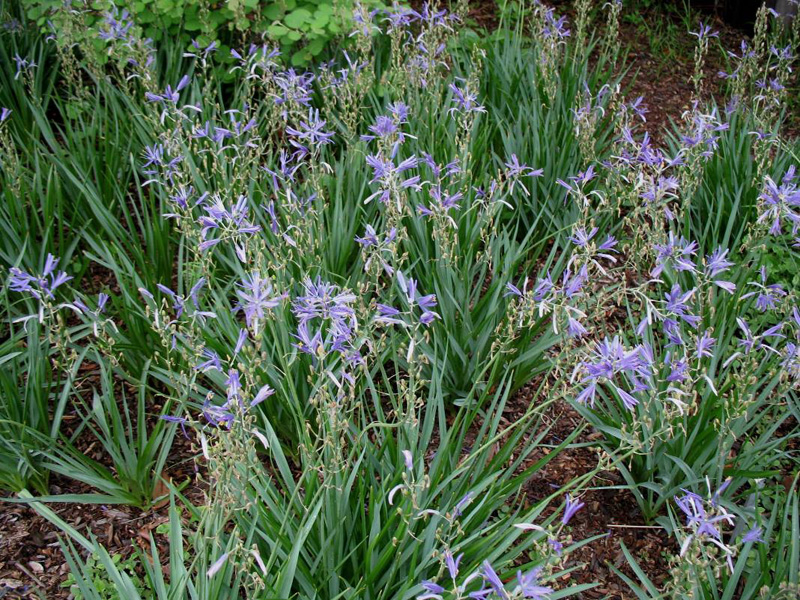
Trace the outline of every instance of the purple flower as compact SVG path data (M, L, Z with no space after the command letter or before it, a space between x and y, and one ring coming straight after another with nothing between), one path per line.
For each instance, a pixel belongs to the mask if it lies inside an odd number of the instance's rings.
M723 509L712 504L712 512L707 511L705 503L700 496L685 489L683 497L675 497L676 504L686 517L686 524L694 532L685 540L681 552L683 556L693 536L701 540L710 541L729 555L729 551L722 541L722 533L719 528L719 524L724 522L730 525L734 523L734 517Z
M332 351L340 353L350 364L359 364L362 360L358 348L354 346L357 321L353 305L357 298L348 290L344 290L335 285L323 281L318 277L316 281L307 278L303 283L304 293L293 300L292 310L299 323L296 337L300 343L295 346L303 352L313 355L316 359ZM316 329L315 334L309 329L313 324Z
M645 114L649 111L647 107L644 103L644 96L639 96L632 102L628 104L628 108L637 116L643 121L641 122L646 122Z
M247 237L261 231L261 227L252 223L249 219L249 210L247 197L243 195L239 196L238 201L229 208L225 206L220 196L214 195L210 202L205 203L203 207L207 214L199 218L198 223L202 226L201 235L204 241L199 245L200 251L204 251L228 239L233 241L236 254L241 262L248 262L245 250L245 244ZM213 234L219 237L209 237Z
M595 227L588 231L583 227L578 227L574 230L573 235L568 238L572 243L579 247L585 247L589 242L598 232L598 228Z
M580 337L588 333L586 329L580 322L573 318L574 317L568 316L568 335L575 338Z
M263 278L258 271L253 271L250 275L245 277L237 286L236 294L239 300L234 310L240 310L244 313L246 322L248 327L254 327L258 331L258 325L266 316L267 311L278 306L286 294L275 294L272 285L268 278ZM243 338L240 333L240 340Z
M650 388L643 380L651 376L652 359L651 352L644 346L638 346L628 352L617 337L610 340L606 338L597 345L590 359L581 363L577 368L585 370L583 381L588 386L576 396L576 402L593 406L597 390L597 386L601 383L607 383L621 398L626 408L631 409L638 403L637 399L619 386L621 376L632 384L633 391L644 391Z
M379 183L379 189L363 201L365 204L376 198L385 204L389 201L393 190L410 188L420 190L421 188L419 175L408 178L399 177L399 175L410 169L415 168L418 164L418 159L414 156L405 159L395 166L392 160L385 158L380 154L366 156L367 164L372 168L373 176L370 183Z
M611 386L616 392L622 401L625 408L631 412L638 403L638 399L620 387L612 383Z
M505 285L507 290L504 296L509 296L514 295L521 298L524 296L523 292L513 284L509 282Z
M166 87L163 94L155 94L151 92L146 92L145 97L148 102L155 102L165 104L171 104L175 105L179 100L180 96L179 92L187 86L191 81L188 75L184 75L174 89L170 84Z
M289 106L293 104L297 106L310 107L312 88L312 84L315 78L314 74L310 73L304 73L300 74L290 67L287 71L275 74L273 80L281 93L274 95L276 105L283 107L282 117L287 120L289 113Z
M39 65L30 59L26 59L19 56L19 54L15 54L13 58L16 65L16 70L14 78L16 81L21 73L29 71Z
M665 306L667 311L689 324L692 328L696 328L701 320L699 316L693 315L689 312L688 302L696 291L693 289L683 293L678 283L674 284L669 293L665 294L666 301Z
M696 349L696 355L698 358L703 357L712 357L712 351L716 342L716 339L710 335L709 331L705 331L697 340Z
M480 113L486 112L485 108L477 102L477 94L460 88L454 82L449 84L449 88L453 95L452 101L456 105L448 110L449 113L457 112L461 114Z
M209 349L204 349L202 353L206 360L195 367L198 371L205 372L214 369L222 372L222 367L220 358L217 353Z
M441 586L429 580L423 580L421 584L426 593L417 596L417 600L442 600L442 595L446 590Z
M742 538L742 543L765 543L765 541L762 537L763 529L755 524L750 530L748 530Z
M286 127L286 133L299 140L305 141L313 147L332 143L333 132L324 132L326 121L319 118L319 109L309 109L307 120L301 121L298 128ZM292 140L293 145L298 145L296 141Z
M663 330L664 334L667 338L669 346L683 346L684 342L682 336L679 321L673 318L666 318L663 322Z
M535 301L540 302L546 298L550 293L554 291L555 285L550 274L549 270L546 276L537 280L537 283L533 291L533 296Z
M404 317L410 317L412 324L415 317L415 307L419 307L421 314L416 319L417 323L428 326L440 315L432 310L438 305L435 294L423 295L418 294L417 280L413 279L408 279L399 271L395 274L398 286L404 294L408 309L405 313L394 307L378 303L378 314L375 318L376 323L395 324L406 326L410 325Z
M670 371L666 378L666 381L674 383L675 382L681 382L685 381L687 377L686 373L689 366L687 361L678 359L677 357L672 356L670 352L667 352L666 361L670 369Z
M0 123L1 123L7 120L12 112L14 112L12 110L4 107L3 107L1 108L0 109Z
M525 598L529 598L533 600L546 600L549 594L553 593L553 588L539 585L538 577L542 569L539 567L533 569L524 575L520 570L517 574L517 579L521 594Z
M543 36L548 39L552 39L557 41L561 41L570 36L570 31L567 27L567 16L562 16L556 19L554 9L550 8L545 8L545 25L542 31Z
M705 24L701 21L699 25L698 31L694 32L690 32L690 35L697 37L701 41L714 37L718 37L718 32L712 31L711 27Z
M750 282L750 285L757 287L759 291L755 292L750 292L742 296L743 299L756 295L756 308L762 312L775 309L779 300L788 294L780 284L771 284L767 285L767 274L766 267L760 268L760 282Z
M105 308L107 303L110 298L108 294L102 293L98 294L97 306L95 310L90 309L82 299L77 298L73 301L72 305L78 309L83 314L91 317L95 319L99 318L101 314L105 312Z
M250 403L250 408L254 407L262 402L267 398L275 393L275 390L266 384L261 387L257 393L253 398Z
M472 502L474 494L470 491L465 494L456 504L453 510L453 514L456 518L463 514L463 510Z
M422 325L429 326L435 319L439 317L437 313L430 311L426 311L420 316L419 321Z
M614 236L609 235L606 239L597 249L605 252L614 251L613 249L618 243Z
M566 298L572 298L580 292L584 284L588 279L588 267L585 263L578 272L573 275L568 267L562 277L563 291Z
M708 277L713 278L719 274L729 269L734 263L726 258L730 250L719 247L710 255L706 257L706 263L705 272Z
M399 123L406 123L409 115L410 110L408 106L403 102L397 101L388 105L388 108L394 119Z
M738 341L738 344L743 347L746 356L755 346L755 339L749 325L741 318L737 318L737 323L743 332L744 338Z
M40 301L54 298L53 292L60 286L73 278L64 272L56 270L61 259L56 258L51 254L47 254L45 265L41 275L32 275L16 267L10 269L9 287L12 291L26 293Z
M391 157L394 158L398 150L400 145L404 143L407 137L412 137L400 130L400 125L407 122L408 112L408 107L400 101L389 106L391 116L380 115L376 118L376 122L368 127L370 134L366 134L361 136L362 141L372 141L378 139L392 139Z
M298 341L295 345L300 351L315 357L324 351L321 332L317 330L312 336L309 330L308 323L301 322L298 326L297 332L294 336Z
M112 11L108 12L104 15L103 26L98 33L98 37L103 40L110 41L119 41L129 43L133 43L133 37L130 32L134 25L128 10L124 9L120 12L117 7L113 7Z
M204 402L202 412L203 416L209 423L215 427L229 427L235 418L226 405L218 406L211 404L210 399L207 398Z
M387 324L394 324L405 325L405 322L399 317L402 315L401 311L393 307L381 303L377 303L378 315L375 319L376 322Z
M800 188L796 183L796 167L792 164L784 175L779 186L770 176L765 177L764 189L759 197L760 203L760 213L756 222L760 223L766 221L771 222L769 230L770 234L777 236L783 234L783 223L790 225L793 235L800 231Z
M440 214L446 214L449 210L460 208L459 202L463 197L463 192L457 192L453 194L442 190L441 184L436 184L428 188L428 193L432 201L430 209L421 205L416 208L421 215L428 217L432 216L436 212ZM449 216L450 222L455 223Z
M200 59L204 65L209 56L219 50L219 44L215 39L203 49L197 40L192 40L191 44L194 51L184 53L183 57L190 57ZM233 55L234 50L232 50Z
M581 391L575 399L577 403L582 404L588 404L590 407L594 407L595 400L597 389L597 381L591 381L588 386Z
M525 176L534 177L540 177L544 174L544 169L535 169L523 163L520 163L519 160L515 154L511 154L510 160L504 164L507 170L506 174L510 181L510 191L513 193L516 184L517 184L519 179ZM527 195L529 195L529 191L523 182L519 182L520 185Z
M563 544L558 540L553 538L549 538L548 543L553 549L557 556L561 556L563 549Z
M350 332L351 328L355 326L355 312L352 305L357 298L348 290L342 290L337 286L323 281L318 277L315 282L309 278L303 282L304 294L297 297L293 303L292 309L296 317L302 322L308 322L314 319L321 319L330 321L334 328L339 333Z
M240 329L237 340L234 350L234 357L237 356L242 349L245 343L248 338L248 333L246 329Z
M572 518L579 510L585 506L585 503L581 502L577 499L573 499L570 494L566 494L565 497L566 503L563 515L561 521L563 525L567 525Z
M189 439L188 433L186 429L187 419L183 417L166 415L162 415L158 418L163 421L180 424L183 436L187 439Z
M459 571L459 564L462 559L464 555L463 553L454 558L452 553L449 549L444 551L445 563L447 568L450 576L453 581L455 581Z
M499 577L488 560L483 562L481 570L484 579L498 597L504 600L508 597L503 584Z
M654 248L657 253L656 266L651 272L651 277L658 277L667 265L671 265L678 272L688 271L695 272L695 265L691 257L695 255L698 247L697 242L688 242L684 237L676 238L674 233L670 232L667 243L663 244L654 244Z
M207 317L214 318L217 316L212 312L204 311L199 311L199 294L205 284L205 278L200 278L191 289L189 293L189 298L192 304L191 305L194 309L193 315L197 317L202 321ZM181 318L187 304L187 299L162 284L157 284L156 287L160 292L172 300L172 307L176 314L176 318Z

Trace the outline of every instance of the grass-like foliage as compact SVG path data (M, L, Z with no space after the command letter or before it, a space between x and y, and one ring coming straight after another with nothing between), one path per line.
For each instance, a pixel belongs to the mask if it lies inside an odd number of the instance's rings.
M467 4L348 12L353 31L311 71L287 69L278 50L243 36L239 49L198 43L190 53L169 38L154 45L125 14L98 39L48 37L15 20L0 35L0 257L3 267L3 334L0 379L0 485L60 528L73 594L79 598L370 598L564 598L591 587L572 580L572 551L593 540L574 540L569 521L584 505L579 496L598 471L618 470L646 520L666 528L681 546L664 589L658 589L627 552L635 578L621 574L639 597L733 598L797 592L798 486L782 487L796 467L800 331L796 284L800 197L797 144L782 138L783 106L794 57L779 44L800 36L761 10L753 44L744 48L730 72L731 103L719 108L704 91L704 60L715 34L702 23L697 37L695 93L659 147L644 130L646 104L626 98L621 83L627 70L617 38L621 4L577 1L573 23L538 2L482 39L463 26ZM158 510L168 504L167 557L156 543L123 560L49 508L55 502L126 504ZM598 467L544 497L530 495L527 483L576 442L585 427L597 431ZM566 402L582 415L586 424L554 443L551 414ZM170 472L187 462L195 466L193 481L173 481ZM70 493L50 494L54 477L69 482ZM110 59L101 66L92 60L99 44ZM533 399L519 406L522 386Z

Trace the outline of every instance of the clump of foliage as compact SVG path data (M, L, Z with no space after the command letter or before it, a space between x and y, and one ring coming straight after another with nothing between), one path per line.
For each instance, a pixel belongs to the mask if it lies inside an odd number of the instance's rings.
M797 290L783 277L796 262L800 213L797 146L779 135L791 58L773 44L778 34L763 17L756 40L731 73L732 102L723 109L706 99L703 64L715 32L701 24L696 36L694 97L662 148L644 130L646 103L622 95L617 1L601 7L607 38L592 37L592 2L578 0L573 24L538 2L510 28L478 40L460 27L467 6L372 9L355 6L341 56L303 72L284 66L280 48L266 43L225 48L209 38L187 52L181 39L149 39L130 13L105 13L102 26L79 33L111 57L107 65L75 47L77 30L59 29L51 40L17 22L0 37L0 163L4 319L0 483L68 534L61 545L82 598L106 598L111 587L124 598L563 598L591 587L571 580L576 541L569 521L586 506L580 496L598 471L618 471L647 521L664 527L679 543L667 587L659 591L631 559L639 597L724 597L769 586L777 595L796 588L797 510L796 495L782 493L782 470L798 461L787 441L797 435L800 335ZM168 557L155 541L122 564L89 533L81 533L47 507L49 501L117 503L155 509L169 502ZM528 483L581 434L582 426L561 440L550 434L555 403L571 403L598 434L598 467L548 495L531 495ZM88 493L50 496L51 473L91 488ZM194 482L171 480L176 461L195 465ZM525 384L534 399L521 408L515 394ZM191 502L181 490L196 483L202 499Z
M327 45L347 31L355 3L350 0L281 0L273 2L263 2L256 0L227 0L217 3L199 2L195 0L138 0L119 2L111 0L21 0L25 16L54 37L67 53L76 50L86 58L101 65L111 58L102 40L112 38L129 38L135 30L141 31L141 37L159 45L166 40L177 41L189 53L202 47L207 54L209 46L222 51L224 63L230 63L229 48L245 40L255 43L265 38L281 48L283 54L294 66L304 66L321 54ZM380 7L380 3L365 2L372 8Z

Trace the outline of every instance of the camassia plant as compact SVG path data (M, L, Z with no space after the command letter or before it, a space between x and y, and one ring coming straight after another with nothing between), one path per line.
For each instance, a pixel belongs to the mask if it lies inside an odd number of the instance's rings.
M189 52L166 39L157 49L126 13L110 12L98 43L113 59L104 68L15 24L3 33L0 100L0 154L6 206L0 209L5 277L0 483L67 533L62 545L77 596L103 599L96 571L125 598L551 598L569 597L591 586L571 580L573 550L592 540L574 540L569 520L585 506L579 496L598 470L618 470L646 518L675 533L694 566L732 569L737 583L757 545L798 536L775 523L797 504L766 492L790 460L800 365L800 310L775 256L794 256L800 217L796 148L778 135L791 59L770 47L771 29L761 19L755 49L766 62L742 58L736 101L723 110L706 101L702 73L713 31L699 27L694 99L663 149L640 127L648 114L643 99L625 100L617 36L620 2L602 6L608 40L590 37L591 2L580 0L574 24L537 1L516 26L477 40L461 28L467 6L375 9L357 6L342 51L308 72L285 67L278 49L247 40L233 50L198 41ZM155 542L137 555L141 569L124 568L93 535L80 532L46 506L55 501L129 504L156 510L169 500L168 558ZM537 497L526 485L591 425L601 436L598 468ZM553 406L569 402L586 420L563 440L551 435ZM48 474L66 479L82 493L50 495ZM172 481L171 471L188 460L196 467L193 482ZM762 554L785 579L787 555ZM768 529L732 533L735 521ZM533 396L521 406L517 392L524 384ZM718 206L737 217L710 220ZM669 588L684 590L686 569Z
M135 111L137 124L126 131L143 146L119 171L124 186L110 186L115 211L101 205L103 181L92 178L91 153L74 159L57 142L90 116L66 97L57 109L64 121L57 136L44 122L36 144L19 148L16 132L6 136L17 114L38 118L39 103L3 110L3 153L21 190L36 180L26 176L47 148L63 186L74 186L85 206L97 205L100 227L86 227L80 242L86 257L112 274L114 284L95 290L84 263L73 265L51 253L20 255L7 280L13 340L29 335L27 356L40 342L51 360L38 362L65 385L57 418L69 410L69 430L43 408L47 435L28 439L25 412L7 414L21 424L8 449L32 465L6 484L28 500L31 484L41 493L31 505L71 535L64 547L80 595L102 598L89 571L102 566L110 582L132 599L145 589L161 597L303 596L402 597L430 594L565 597L588 587L563 583L572 549L584 542L573 540L567 523L582 504L567 493L564 511L544 510L566 490L528 502L524 483L580 434L551 445L544 413L557 398L529 405L511 425L504 414L513 392L536 375L544 384L570 303L566 296L556 315L536 314L506 293L508 280L544 252L543 227L523 234L519 222L542 223L546 202L529 203L533 181L544 173L512 153L500 158L491 153L499 134L478 94L489 78L479 44L447 55L445 48L456 43L457 15L427 5L422 11L356 12L354 45L342 70L326 64L313 73L282 69L278 52L263 45L233 51L232 88L220 86L209 66L214 51L199 49L176 80L163 83L154 49L126 26L102 38L123 59L110 78L95 83L114 111ZM174 438L190 437L206 498L196 507L172 487L170 574L151 563L138 576L123 570L95 540L80 534L44 506L47 501L120 502L147 507L161 500ZM541 67L582 76L587 57L566 52L564 22L546 36L547 48L504 42L492 60L511 54L509 69L541 54ZM47 495L47 471L80 482L89 492L59 496ZM15 83L34 93L39 64L16 55ZM554 102L560 85L553 73L547 89L530 97L529 103ZM147 258L157 248L168 254L172 277ZM372 58L383 43L393 49L385 65ZM81 453L87 442L103 450L100 462ZM97 555L90 568L72 543ZM84 79L71 81L73 93L86 96ZM546 262L562 269L565 259L552 252ZM38 392L46 404L53 393L48 387ZM7 359L22 366L25 351Z
M704 245L684 236L696 230L685 225L706 164L720 152L719 137L730 127L715 110L701 113L698 104L683 117L682 144L673 156L651 146L647 135L639 142L624 130L618 154L607 165L613 169L595 191L601 210L587 213L589 225L576 225L571 242L591 254L610 244L592 245L601 238L596 226L608 198L606 185L617 186L621 182L635 183L636 204L626 204L624 195L610 210L626 213L620 227L620 252L626 256L612 266L620 283L597 297L593 335L583 337L589 342L575 348L566 362L567 390L582 413L606 438L606 446L616 456L626 455L619 469L633 490L646 517L653 518L679 489L698 486L708 476L719 485L730 477L729 495L753 478L774 476L786 439L778 433L790 413L787 407L798 387L798 340L800 336L800 312L794 291L771 279L767 263L768 248L790 242L798 229L798 191L794 165L774 175L760 175L759 194L744 217L745 234L727 232L722 239L740 240L738 247L715 246L702 251ZM566 183L569 195L583 202L586 194ZM606 274L598 261L587 261L598 277ZM768 169L768 160L757 154L755 160ZM711 32L702 25L698 37L709 36Z
M786 599L796 597L800 588L797 566L800 562L798 546L794 542L800 533L800 510L796 477L787 491L782 489L774 497L757 488L748 494L747 506L723 505L719 494L729 481L713 492L709 488L703 496L690 492L684 492L675 498L676 510L670 510L669 518L672 528L681 541L681 555L674 557L666 592L675 598L740 598L744 599L767 598ZM663 594L641 570L627 548L622 547L638 578L637 582L618 572L629 584L639 599L662 598ZM756 508L759 503L770 503L769 519L762 518ZM724 544L723 535L731 541Z

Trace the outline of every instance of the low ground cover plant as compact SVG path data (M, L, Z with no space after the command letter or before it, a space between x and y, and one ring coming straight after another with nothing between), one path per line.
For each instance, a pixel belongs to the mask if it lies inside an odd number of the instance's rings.
M597 472L618 472L649 526L664 528L677 542L666 582L653 583L623 546L631 570L620 574L639 598L791 597L798 592L797 395L800 378L800 319L796 280L800 224L799 145L781 134L798 32L762 8L754 37L731 62L729 103L721 107L706 93L704 62L716 32L702 22L696 31L694 94L660 146L646 132L646 100L626 98L622 82L627 69L617 37L622 4L577 1L572 22L538 1L490 35L478 37L463 26L468 6L346 7L348 32L325 62L298 71L280 48L251 34L230 50L200 37L189 52L179 40L148 41L130 13L98 13L109 26L88 40L43 35L17 15L0 37L0 132L3 328L0 415L0 481L9 502L24 502L60 528L72 594L81 598L565 598L593 587L574 578L573 552L594 540L575 538L570 524ZM168 557L155 542L123 559L52 511L61 502L167 508ZM527 484L576 443L585 428L597 441L598 467L545 494L530 496ZM566 403L581 415L584 424L554 443L552 410ZM81 493L50 493L55 477L76 483ZM169 473L188 461L194 478L174 481ZM508 416L523 386L533 398ZM111 58L98 66L85 44Z

